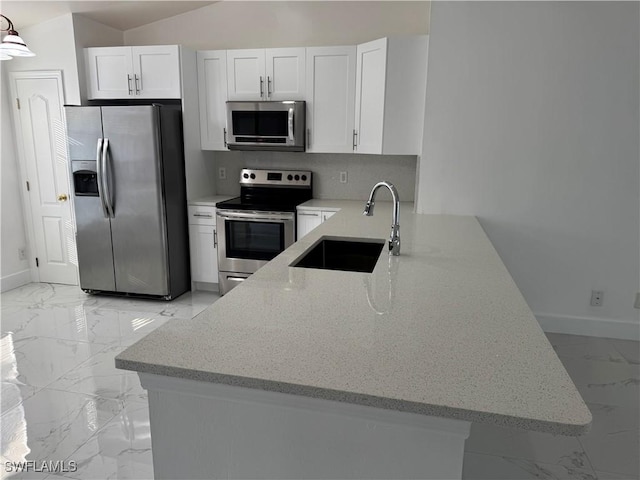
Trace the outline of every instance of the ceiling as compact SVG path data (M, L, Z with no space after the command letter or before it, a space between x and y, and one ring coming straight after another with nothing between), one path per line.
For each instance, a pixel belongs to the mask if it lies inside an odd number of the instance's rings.
M11 19L16 30L36 24L69 13L77 13L101 23L123 31L193 10L217 2L213 1L174 1L138 1L134 0L112 1L91 0L71 1L58 1L2 0L0 7L1 13ZM2 28L6 28L6 23L2 22Z

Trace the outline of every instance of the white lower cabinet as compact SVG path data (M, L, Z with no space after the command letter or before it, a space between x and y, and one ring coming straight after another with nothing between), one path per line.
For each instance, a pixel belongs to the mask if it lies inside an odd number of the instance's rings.
M337 210L316 210L300 208L297 211L297 240L299 240L310 232L337 212Z
M197 206L189 205L189 232L191 267L191 277L192 283L200 282L205 283L218 283L217 235L215 220L215 207L207 206Z

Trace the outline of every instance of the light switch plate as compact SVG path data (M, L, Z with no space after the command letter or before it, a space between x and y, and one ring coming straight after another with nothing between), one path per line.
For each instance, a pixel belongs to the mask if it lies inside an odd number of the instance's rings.
M219 170L219 179L226 179L226 168L222 167L220 167Z
M344 172L340 172L340 183L344 183L344 184L348 183L348 176L346 171L342 171Z

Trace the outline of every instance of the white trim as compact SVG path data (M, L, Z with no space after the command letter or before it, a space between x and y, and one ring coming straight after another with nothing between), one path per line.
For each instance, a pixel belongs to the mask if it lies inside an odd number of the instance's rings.
M0 292L5 292L19 287L27 284L31 282L31 271L27 269L0 278Z
M545 313L534 313L540 325L545 332L569 334L631 340L640 341L640 322L628 321L594 317L583 317L564 315L557 315Z

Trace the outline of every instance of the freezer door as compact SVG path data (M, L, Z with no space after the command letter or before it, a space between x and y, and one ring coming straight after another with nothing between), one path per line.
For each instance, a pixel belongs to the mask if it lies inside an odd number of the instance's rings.
M153 295L169 295L167 238L161 171L162 165L159 124L159 106L109 106L102 108L104 138L108 145L105 157L106 175L110 189L111 225L116 287L117 292Z
M65 107L65 114L67 123L68 141L74 187L73 199L75 208L77 252L80 283L82 289L91 290L115 291L115 281L110 224L102 204L102 188L98 183L98 196L91 194L94 189L82 184L92 179L93 174L97 179L100 149L98 148L102 135L101 112L100 107Z

